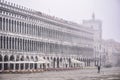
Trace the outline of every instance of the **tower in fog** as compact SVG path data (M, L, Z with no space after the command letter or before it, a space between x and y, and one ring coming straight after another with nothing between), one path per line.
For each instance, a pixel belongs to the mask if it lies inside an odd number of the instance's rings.
M99 64L101 60L100 61L101 57L101 48L102 34L102 24L101 20L99 20L95 18L95 14L93 12L92 17L92 19L88 20L83 20L83 25L85 25L89 27L93 28L94 32L94 53L95 61L95 65L98 65Z

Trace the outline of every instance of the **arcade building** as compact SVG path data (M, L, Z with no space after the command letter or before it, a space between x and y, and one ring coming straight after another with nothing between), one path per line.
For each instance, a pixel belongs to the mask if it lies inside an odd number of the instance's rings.
M94 46L93 48L94 38L93 40L94 33L92 28L69 21L59 18L34 10L12 3L2 0L0 0L0 72L8 72L33 71L43 70L64 69L80 69L80 68L93 66L94 52Z

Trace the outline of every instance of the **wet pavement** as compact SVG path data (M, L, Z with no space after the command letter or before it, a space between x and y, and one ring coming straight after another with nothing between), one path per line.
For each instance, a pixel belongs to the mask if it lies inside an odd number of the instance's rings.
M103 68L101 69L101 73L97 73L97 69L93 68L89 69L78 70L64 71L53 71L38 73L34 73L18 74L0 74L0 80L120 80L120 68L115 68L115 67L113 68Z

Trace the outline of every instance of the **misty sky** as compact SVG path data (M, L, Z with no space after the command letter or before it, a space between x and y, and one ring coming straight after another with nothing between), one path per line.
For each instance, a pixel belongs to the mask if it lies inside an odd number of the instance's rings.
M66 20L73 21L79 23L83 22L82 21L82 20L87 19L91 19L91 16L94 11L95 14L97 19L98 19L102 20L103 24L102 28L103 30L103 38L106 39L115 39L115 40L120 42L120 0L7 0L7 1L19 4L24 6L30 8L46 13L51 15L54 16L62 18Z

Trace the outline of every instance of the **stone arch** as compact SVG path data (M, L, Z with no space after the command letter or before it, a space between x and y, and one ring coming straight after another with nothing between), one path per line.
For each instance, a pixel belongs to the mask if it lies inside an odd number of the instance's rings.
M63 60L65 61L66 59L64 56Z
M34 61L34 57L32 56L31 55L31 60Z
M82 61L82 58L80 56L80 61Z
M34 61L38 61L38 57L36 55L34 58ZM34 63L34 68L37 69L37 63Z
M90 65L91 60L89 59L87 59L87 66L91 66Z
M84 58L82 58L83 63L84 62Z
M45 57L42 58L45 59Z
M34 59L36 61L38 61L38 57L36 55Z
M15 69L18 70L19 68L19 63L16 63L15 65ZM20 61L20 56L18 55L16 55L16 61Z
M26 61L30 61L30 60L29 56L26 56Z
M83 63L85 60L83 57L82 59Z
M60 58L60 62L62 62L62 58Z
M11 55L10 57L10 61L15 61L15 59L14 55ZM10 63L10 70L13 70L14 68L14 63Z
M51 61L51 57L48 56L47 59L47 61ZM47 64L47 68L50 68L50 64L48 62Z
M16 57L16 61L19 61L20 60L20 56L18 54Z
M6 55L4 57L4 62L8 61L9 57L10 56Z
M56 58L54 56L53 61L53 68L56 68Z
M81 59L83 58L80 57L80 61L83 61Z
M51 58L47 57L47 61L48 60Z
M33 63L30 63L30 69L33 69ZM31 61L34 61L34 57L32 56L30 57Z
M4 57L4 62L8 62L9 61L9 57L10 56L6 55ZM8 70L8 63L4 63L4 70Z
M20 63L20 69L23 70L24 68L24 64L22 63ZM21 62L25 60L25 57L23 56L21 56L20 59Z
M24 61L25 60L24 56L21 56L20 61Z
M68 63L70 68L71 66L72 62L71 64L71 58L68 58Z
M51 57L51 61L53 58L54 57Z
M76 59L79 60L79 58Z
M29 63L25 63L25 69L28 69L29 67ZM25 57L26 61L30 61L30 60L29 56L27 56Z
M87 66L87 59L85 57L84 60L85 66Z
M66 57L65 60L66 61L68 62L65 64L65 68L66 68L70 65L68 65L69 58Z
M56 60L57 64L57 68L61 67L60 66L60 60L58 56Z
M3 60L3 57L0 53L0 62L4 61ZM0 71L2 68L2 63L0 63Z
M10 57L10 61L15 61L15 59L14 55L11 55Z

